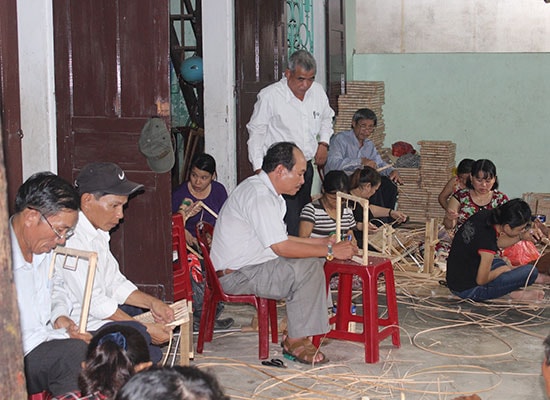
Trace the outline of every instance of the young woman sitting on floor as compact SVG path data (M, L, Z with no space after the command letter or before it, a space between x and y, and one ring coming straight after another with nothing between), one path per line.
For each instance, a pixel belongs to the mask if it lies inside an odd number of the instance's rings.
M537 241L542 239L543 235L540 229L530 226L531 216L531 210L528 204L520 199L515 199L503 204L494 209L479 211L471 217L460 227L453 240L447 262L447 283L450 290L456 295L464 299L479 301L497 298L509 294L512 299L525 300L543 300L545 291L539 290L518 290L534 283L538 275L538 270L529 264L513 268L506 261L498 256L501 250L515 244L521 240Z

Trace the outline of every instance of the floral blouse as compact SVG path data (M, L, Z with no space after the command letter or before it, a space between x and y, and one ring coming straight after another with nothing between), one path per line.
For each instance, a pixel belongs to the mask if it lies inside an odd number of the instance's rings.
M459 202L458 215L456 230L458 230L466 220L479 211L486 209L493 209L505 203L509 200L505 194L497 190L493 190L492 197L488 204L481 206L476 204L472 199L470 189L466 188L458 191L453 194L453 197Z

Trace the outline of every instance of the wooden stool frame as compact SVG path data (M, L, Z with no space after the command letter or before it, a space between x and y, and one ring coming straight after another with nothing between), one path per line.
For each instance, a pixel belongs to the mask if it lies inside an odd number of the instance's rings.
M94 279L97 265L97 260L98 256L96 252L79 250L65 247L57 246L54 250L50 265L49 278L51 280L54 273L56 257L59 255L64 255L63 268L68 269L72 269L67 267L67 258L72 257L76 258L75 262L74 269L78 268L78 263L81 258L88 260L88 266L87 277L82 304L82 309L79 324L79 333L85 333L87 325Z
M341 232L341 219L342 199L344 199L358 203L363 207L363 230L362 234L364 247L368 245L368 229L369 223L368 219L369 211L368 209L369 205L369 201L366 199L341 192L336 192L336 232L339 233ZM368 251L363 251L362 262L363 266L368 264ZM337 234L336 242L341 242L341 235Z

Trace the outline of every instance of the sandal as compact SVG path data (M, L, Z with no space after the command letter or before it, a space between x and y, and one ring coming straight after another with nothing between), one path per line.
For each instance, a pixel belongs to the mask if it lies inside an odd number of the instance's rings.
M297 361L301 363L310 365L327 363L329 361L327 357L314 346L308 338L304 338L292 344L288 342L288 338L285 338L281 344L283 350L283 354L293 361ZM315 362L314 359L317 354L321 354L323 358L319 361Z

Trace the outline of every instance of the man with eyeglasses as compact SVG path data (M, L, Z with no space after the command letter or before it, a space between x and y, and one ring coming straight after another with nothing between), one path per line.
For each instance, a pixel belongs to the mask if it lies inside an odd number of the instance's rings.
M131 195L142 189L143 185L130 181L118 165L106 162L97 162L86 165L80 172L75 181L75 185L80 195L81 209L74 235L66 242L69 247L98 253L98 262L93 287L87 327L89 331L94 332L108 323L114 322L128 324L141 331L148 342L152 361L157 363L162 357L162 352L157 345L168 342L172 328L164 326L175 319L173 310L161 300L141 291L120 272L119 265L109 248L110 236L109 232L118 225L123 216L123 209ZM82 302L87 276L87 269L79 266L75 271L63 268L59 262L56 266L56 272L62 277L71 302L54 301L53 315L70 315L70 322L79 321L82 308ZM150 310L158 323L145 323L145 328L131 316L142 313L144 309Z
M30 177L18 190L15 203L15 213L10 219L10 235L11 239L13 272L19 306L27 390L30 395L46 390L56 396L77 389L77 379L81 369L81 363L85 358L87 343L91 337L88 333L80 334L76 323L61 326L58 319L51 316L51 296L53 281L49 279L49 267L53 249L59 245L64 245L77 223L80 200L78 194L68 182L49 172L41 172ZM66 293L62 292L58 293L60 300L67 301Z
M370 203L393 210L396 204L398 191L396 184L402 184L403 182L398 171L385 162L380 155L374 144L369 138L374 131L377 125L377 116L373 111L367 108L363 108L356 111L352 117L351 130L341 132L335 135L331 138L327 161L324 172L327 173L333 170L342 170L350 175L357 169L369 166L380 171L382 177L380 189L370 198Z

